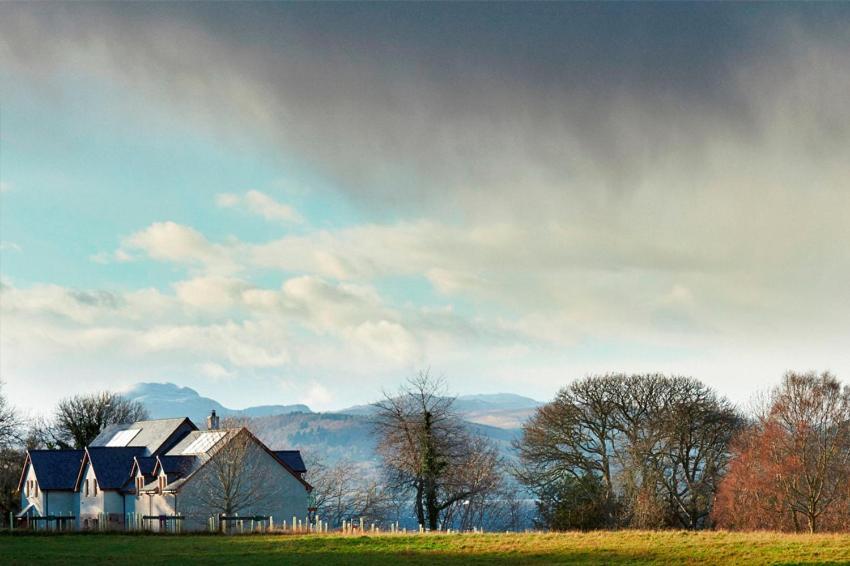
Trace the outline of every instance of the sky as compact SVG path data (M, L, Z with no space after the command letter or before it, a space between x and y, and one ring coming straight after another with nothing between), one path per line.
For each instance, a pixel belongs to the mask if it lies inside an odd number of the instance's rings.
M481 4L59 3L0 4L0 378L12 403L37 415L65 396L150 381L185 384L232 407L304 402L317 411L371 401L421 369L442 376L455 394L513 392L546 401L570 381L592 373L656 371L697 377L738 403L778 381L785 370L829 370L850 381L850 4L728 3Z

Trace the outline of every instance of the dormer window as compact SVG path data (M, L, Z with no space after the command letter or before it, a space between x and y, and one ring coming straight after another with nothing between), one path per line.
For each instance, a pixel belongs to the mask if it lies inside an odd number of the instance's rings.
M96 496L97 496L98 490L98 486L97 481L95 478L93 481L93 495Z
M165 487L166 487L167 479L165 475L160 475L158 479L159 481L159 488L160 492L163 492Z
M37 498L39 495L39 489L37 480L35 480L33 481L34 487L34 496Z
M84 493L87 498L89 495L89 481L91 480L86 479L84 485Z

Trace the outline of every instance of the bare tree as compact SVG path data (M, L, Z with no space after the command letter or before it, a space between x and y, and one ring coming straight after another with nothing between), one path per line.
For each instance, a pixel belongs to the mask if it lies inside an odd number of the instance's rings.
M7 517L9 512L18 510L19 500L15 493L20 476L24 458L23 450L21 446L23 423L17 412L9 402L2 389L3 385L0 381L0 511L3 517Z
M388 395L375 405L377 410L374 425L378 440L378 452L382 460L384 474L390 489L412 495L414 512L420 524L434 531L441 527L446 510L456 503L475 496L490 488L490 482L479 482L477 476L466 476L463 467L481 456L477 451L490 449L485 441L477 441L452 408L454 399L446 395L443 380L433 379L426 371L411 379L396 395Z
M273 498L277 495L276 482L263 482L264 472L263 462L264 452L245 427L237 429L228 429L224 437L211 449L202 469L197 472L198 478L193 492L196 499L192 504L200 510L213 514L234 515L252 507L267 497Z
M847 526L846 511L850 503L847 486L850 481L850 388L844 386L830 373L803 373L787 372L780 385L770 392L767 407L741 440L731 473L724 481L719 498L723 504L717 515L720 522L725 527L786 528L811 531L840 529ZM749 477L759 489L757 494L744 485Z
M730 456L730 444L734 436L743 427L743 420L728 400L720 397L713 391L696 380L679 380L673 394L667 401L662 422L664 437L660 452L660 478L666 496L671 526L689 529L703 528L708 525L716 491L723 474L728 468Z
M615 452L614 445L618 430L614 415L615 381L605 376L590 376L560 390L553 401L539 408L523 427L523 436L514 444L519 454L521 465L516 471L517 478L537 495L544 508L562 499L569 502L589 500L595 503L590 506L581 506L582 512L568 516L578 520L578 524L548 524L554 527L616 526L618 521L618 507L615 496L614 473ZM545 515L554 517L554 511Z
M32 425L28 442L33 445L49 448L85 448L109 425L130 423L148 418L148 413L144 405L137 401L129 400L116 393L104 391L96 394L78 395L61 400L56 406L52 419L38 419Z
M319 460L313 459L308 467L308 480L313 487L313 496L318 515L324 518L332 527L339 527L343 521L362 514L358 481L358 474L353 471L356 467L353 462L344 460L331 465Z
M446 482L454 493L467 493L466 498L456 500L444 509L442 522L444 526L470 531L473 527L480 527L502 493L504 484L502 470L502 461L497 449L483 437L469 437L468 449L462 459L452 466Z
M7 449L14 445L19 444L21 440L22 420L15 409L9 402L3 390L3 383L0 381L0 449Z
M669 526L696 528L705 527L710 513L715 485L725 468L728 457L728 443L739 422L730 404L697 380L679 376L611 374L584 378L561 390L553 402L539 409L524 427L522 437L515 445L519 452L521 465L516 476L538 496L540 513L547 526L555 528L587 528L628 526L646 528Z

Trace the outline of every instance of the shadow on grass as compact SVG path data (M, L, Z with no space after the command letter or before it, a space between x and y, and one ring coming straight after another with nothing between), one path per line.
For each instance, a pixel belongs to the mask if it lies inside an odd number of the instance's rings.
M18 535L0 537L0 562L7 564L59 563L66 564L114 564L137 560L148 564L261 564L278 563L300 566L331 566L339 564L361 564L399 566L410 564L499 564L631 564L664 562L659 554L627 553L602 549L560 549L555 552L535 552L533 548L515 549L456 548L457 539L434 537L341 537L237 536L231 537L209 536L191 536L121 535L93 533L92 534Z

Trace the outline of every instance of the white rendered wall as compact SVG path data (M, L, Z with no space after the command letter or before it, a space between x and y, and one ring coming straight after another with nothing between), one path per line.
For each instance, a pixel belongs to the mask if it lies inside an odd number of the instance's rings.
M259 482L259 489L262 497L247 508L239 510L239 515L254 515L273 516L276 524L281 524L284 519L291 523L293 515L305 520L308 512L308 494L304 485L288 471L272 456L258 445L252 443L249 455L252 459L250 482ZM208 492L211 485L216 484L208 477L214 473L212 466L208 465L202 468L185 483L178 493L177 502L177 512L185 516L184 530L206 530L210 516L219 512L206 503L209 497L200 495L202 491Z

